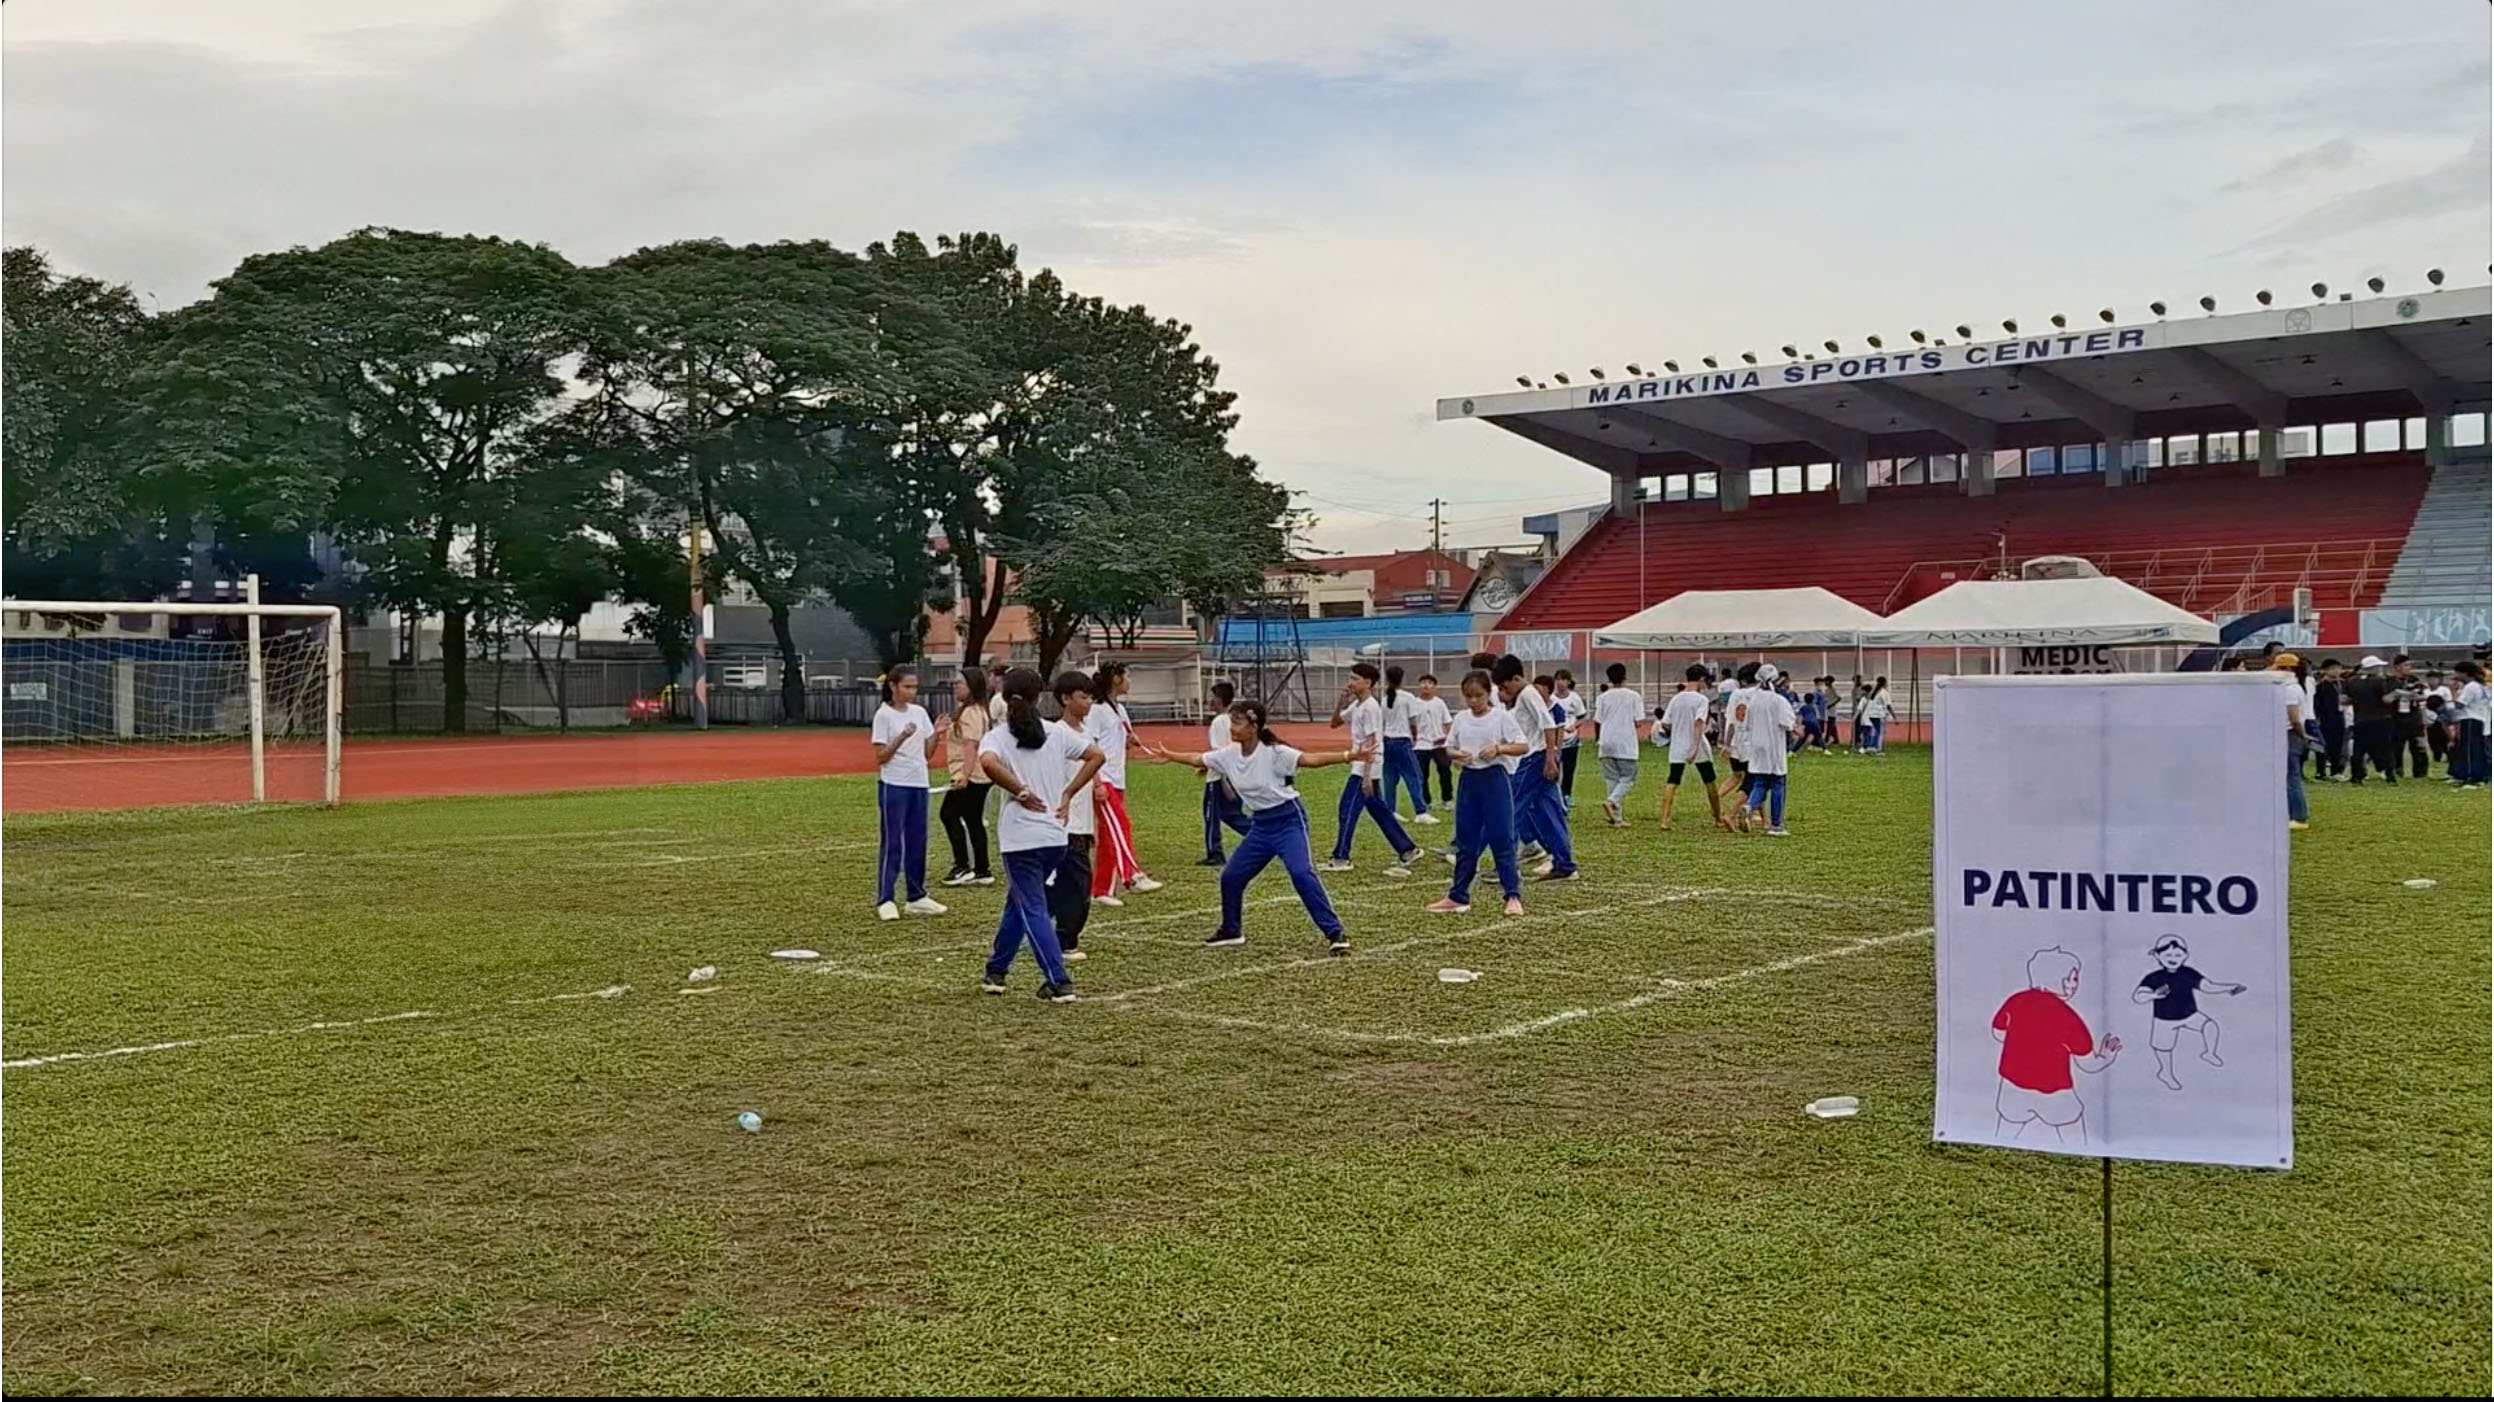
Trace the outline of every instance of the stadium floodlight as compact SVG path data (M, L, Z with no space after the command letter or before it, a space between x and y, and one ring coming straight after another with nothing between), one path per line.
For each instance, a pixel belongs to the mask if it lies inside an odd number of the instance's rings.
M1604 371L1598 367L1589 368L1590 377L1597 381L1600 381L1606 378Z
M2056 312L2050 316L2050 322L2057 329L2066 329L2067 321L2065 315Z
M1755 353L1745 351L1741 353L1742 360L1747 364L1754 365L1758 363L1758 358Z
M2443 283L2445 275L2441 269L2434 268L2427 271L2426 278L2430 285L2438 287Z
M2100 320L2107 324L2115 322L2116 314L2111 308L2104 308L2099 311Z
M1664 367L1667 372L1675 374L1679 372L1679 367L1676 360L1668 360L1664 362Z
M1710 355L1702 358L1702 364L1709 369L1718 368L1717 358Z
M2376 294L2382 293L2385 289L2385 280L2377 276L2368 279L2366 284L2370 291Z
M2264 307L2269 306L2273 300L2271 292L2265 288L2255 293L2255 299L2258 304Z
M2161 319L2167 314L2167 305L2160 301L2155 301L2150 304L2150 310L2153 315Z
M1552 378L1560 385L1566 385L1570 383L1567 375L1563 372L1553 372Z
M2203 295L2198 302L2204 311L2213 315L2217 307L2217 301L2213 296Z
M1869 347L1875 350L1883 347L1882 339L1876 335L1867 336L1867 343Z
M1799 357L1800 353L1795 345L1786 344L1781 347L1781 352L1787 359L1795 359Z
M1533 383L1529 376L1521 376L1516 377L1518 385L1528 389L1532 388Z
M1970 326L1961 323L1954 329L1961 340L1972 340L1973 332Z
M2316 281L2311 287L2311 291L2316 300L2325 302L2328 298L2328 287L2326 283Z
M2016 334L2018 329L2017 324L2014 318L2007 318L2001 323L2004 330L2012 335Z
M1910 339L1917 345L1927 344L1928 338L1923 331L1918 328L1909 332Z
M1840 353L1840 347L1837 341L1831 339L1824 342L1825 349L1831 354L1836 354Z
M1626 365L1627 371L1633 376L1641 376L1645 373L1638 364L1631 362Z

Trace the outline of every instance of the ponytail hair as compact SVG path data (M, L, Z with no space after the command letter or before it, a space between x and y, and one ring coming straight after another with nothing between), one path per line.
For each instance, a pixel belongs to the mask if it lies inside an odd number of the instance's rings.
M1006 672L1002 690L1007 702L1006 727L1018 747L1025 750L1039 749L1045 742L1045 729L1035 704L1042 687L1042 679L1036 669L1018 667Z
M918 671L914 665L903 664L892 667L883 676L878 679L880 696L885 703L889 703L893 700L897 683L904 679L916 677Z
M1278 746L1281 742L1269 727L1267 709L1261 701L1249 699L1238 701L1231 705L1228 713L1235 720L1245 720L1254 726L1258 744Z
M1394 705L1406 670L1398 663L1386 667L1384 673L1385 686L1384 690L1385 704L1389 708Z
M986 673L975 667L962 668L961 680L968 695L970 704L974 706L984 706L990 698L991 690Z
M1094 675L1088 688L1095 704L1113 704L1113 682L1127 674L1128 668L1125 662L1111 661L1101 664ZM1060 688L1064 680L1062 676L1058 679Z

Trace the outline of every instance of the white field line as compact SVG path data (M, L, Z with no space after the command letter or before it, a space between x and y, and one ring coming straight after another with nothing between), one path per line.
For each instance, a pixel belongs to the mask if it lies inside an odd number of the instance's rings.
M632 991L629 984L619 984L589 991L502 1000L499 1004L484 1004L447 1014L431 1010L415 1010L355 1019L311 1022L276 1028L87 1051L76 1051L0 1061L0 1069L26 1069L68 1062L93 1060L322 1031L350 1029L388 1023L435 1019L472 1013L494 1007L522 1006L587 999L615 999Z
M575 739L520 740L484 739L461 743L433 744L395 744L388 742L368 742L367 755L442 753L488 755L526 749L569 748L591 753L601 748L601 737L582 737ZM219 741L214 750L171 752L121 757L75 757L7 760L8 768L187 762L237 763L248 755L240 741ZM316 759L321 755L319 738L298 739L288 742L301 747L286 752L297 758ZM793 778L854 776L828 773L788 775ZM349 744L348 757L351 763L356 746ZM271 755L279 753L273 741ZM660 778L652 783L670 782Z
M1462 1047L1508 1040L1591 1018L1634 1011L1657 1002L1867 952L1933 934L1930 926L1888 935L1864 937L1824 950L1803 954L1722 975L1689 980L1657 978L1652 989L1608 1004L1570 1008L1476 1033L1454 1034L1361 1031L1310 1024L1285 1023L1137 1004L1128 1009L1143 1014L1221 1026L1364 1043ZM1091 1002L1107 1002L1111 999L1087 999Z

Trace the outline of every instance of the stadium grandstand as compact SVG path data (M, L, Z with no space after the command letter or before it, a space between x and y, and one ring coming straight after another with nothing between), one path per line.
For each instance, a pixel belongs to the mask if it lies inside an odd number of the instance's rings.
M2317 304L2218 314L2211 298L2192 316L2118 325L2113 312L1988 337L1911 334L1906 345L1783 347L1780 359L1630 368L1632 376L1440 400L1439 419L1480 419L1609 476L1609 508L1501 618L1503 630L1594 630L1687 589L1726 586L1726 561L1753 561L1741 584L1818 584L1885 614L1957 580L2011 574L2038 556L2072 556L2220 623L2288 605L2308 589L2321 645L2465 646L2488 633L2489 288L2440 288L2337 300L2316 284Z

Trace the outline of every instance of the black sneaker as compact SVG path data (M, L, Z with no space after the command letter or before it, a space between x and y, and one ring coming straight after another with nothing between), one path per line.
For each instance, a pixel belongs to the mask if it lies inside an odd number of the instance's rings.
M1226 866L1226 859L1218 856L1206 855L1198 860L1196 865L1204 867L1217 868Z
M1346 934L1328 936L1328 954L1337 957L1348 956L1351 952L1351 946Z
M1580 873L1576 870L1561 872L1555 870L1549 873L1535 878L1540 882L1552 882L1571 881L1577 879Z
M995 975L983 975L981 983L981 993L991 995L1002 995L1008 990L1003 977Z
M1039 1000L1054 1003L1070 1003L1077 1000L1076 987L1070 982L1063 983L1043 983L1038 990L1036 995Z
M1243 946L1246 942L1243 933L1232 931L1217 931L1204 941L1205 947L1234 947Z

